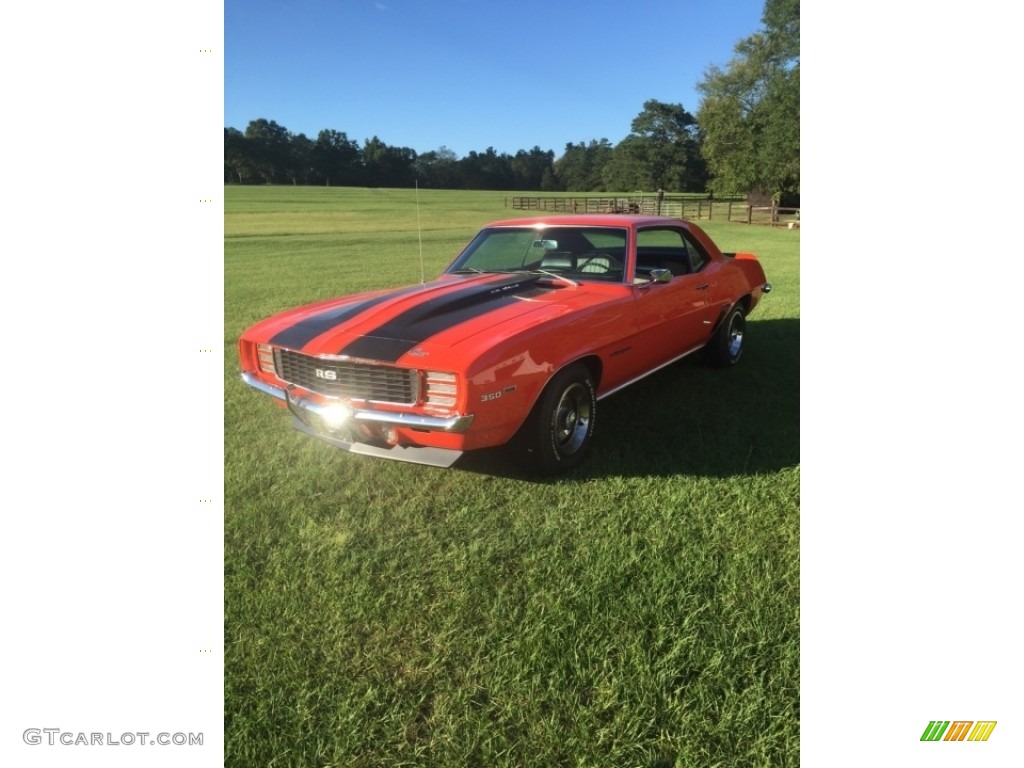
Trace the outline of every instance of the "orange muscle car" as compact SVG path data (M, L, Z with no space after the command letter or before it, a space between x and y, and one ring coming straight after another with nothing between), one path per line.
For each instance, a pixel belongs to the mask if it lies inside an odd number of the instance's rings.
M713 366L736 364L743 350L745 318L771 287L754 255L724 253L692 222L638 215L575 215L497 221L484 227L436 280L413 286L342 297L280 313L246 330L239 342L243 381L290 409L297 429L351 452L448 467L466 450L511 444L542 474L575 467L585 455L594 432L597 401L699 349Z

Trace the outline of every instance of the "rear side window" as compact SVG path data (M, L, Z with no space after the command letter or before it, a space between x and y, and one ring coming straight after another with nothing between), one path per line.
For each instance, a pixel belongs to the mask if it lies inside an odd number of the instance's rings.
M692 272L699 272L710 260L710 258L701 246L685 232L681 234L686 247Z

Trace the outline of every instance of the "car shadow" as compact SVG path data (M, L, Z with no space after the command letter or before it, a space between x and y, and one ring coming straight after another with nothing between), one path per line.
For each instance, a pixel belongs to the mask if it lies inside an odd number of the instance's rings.
M687 475L717 477L770 473L799 464L799 319L749 321L744 355L736 366L724 370L705 366L698 352L599 402L597 424L589 456L578 468L553 478L536 478L523 469L506 448L466 453L452 469L537 482L558 482L612 476L654 477Z

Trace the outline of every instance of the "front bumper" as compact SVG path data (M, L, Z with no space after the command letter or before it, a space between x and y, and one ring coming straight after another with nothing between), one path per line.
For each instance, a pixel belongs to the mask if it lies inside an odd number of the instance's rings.
M461 455L463 451L425 446L404 445L388 440L368 441L360 438L359 425L370 426L384 434L394 434L394 428L404 428L427 432L464 433L473 421L473 414L443 417L359 408L349 408L339 401L321 402L293 393L293 387L280 387L265 383L250 373L244 371L241 376L243 382L257 390L285 402L294 419L293 425L296 429L346 451L385 458L443 467L451 466ZM344 408L344 419L338 420L339 407Z
M436 417L424 415L366 409L352 409L350 419L359 422L370 422L392 426L439 432L462 433L468 429L473 420L473 415L464 415L448 417ZM292 413L301 419L300 413L307 413L320 418L330 418L330 409L336 404L317 402L305 397L291 394L289 389L266 384L248 372L242 372L241 377L243 382L256 389L277 399L285 401Z

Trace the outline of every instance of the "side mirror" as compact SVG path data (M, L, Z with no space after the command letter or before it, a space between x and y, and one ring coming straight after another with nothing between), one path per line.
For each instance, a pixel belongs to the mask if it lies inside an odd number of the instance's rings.
M673 276L671 271L667 269L652 269L649 274L649 278L652 283L667 283L671 282Z

